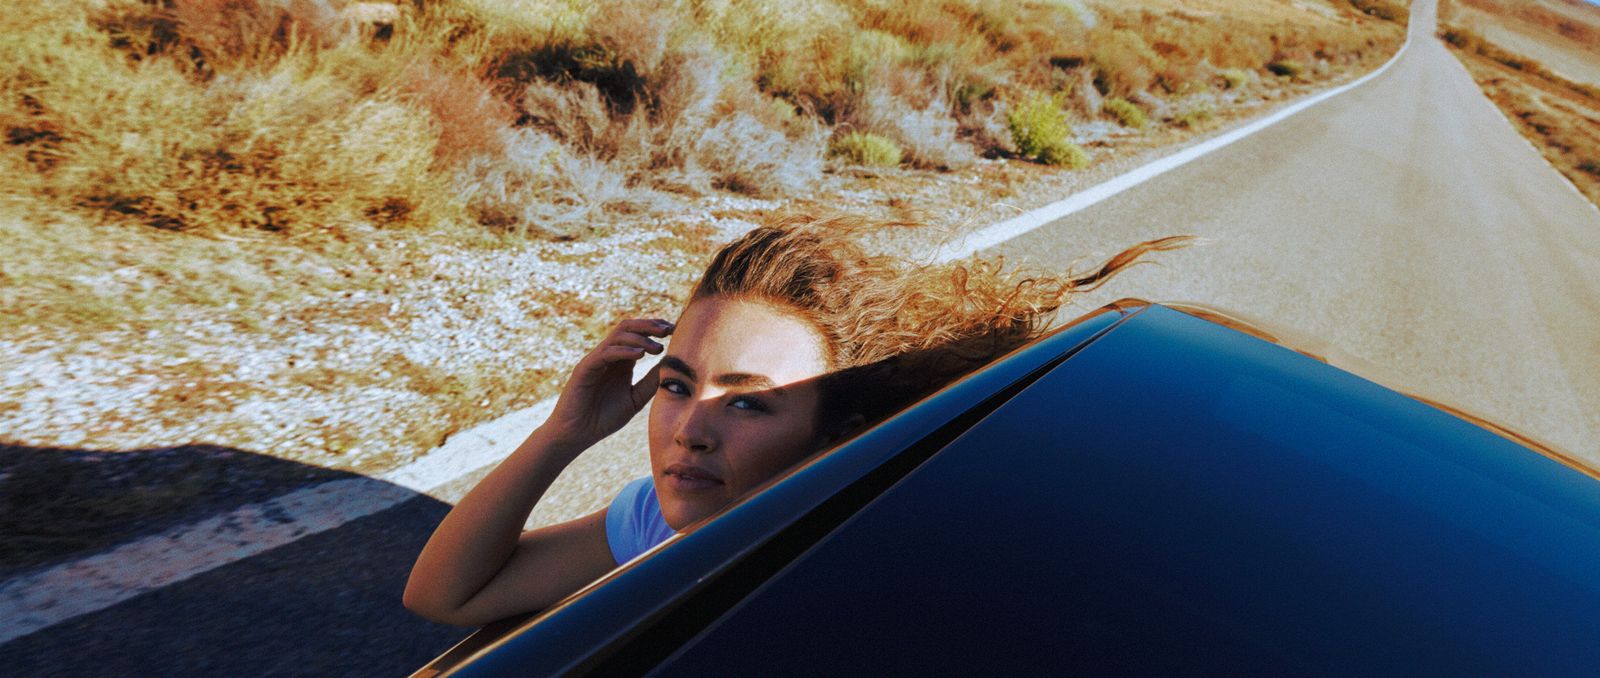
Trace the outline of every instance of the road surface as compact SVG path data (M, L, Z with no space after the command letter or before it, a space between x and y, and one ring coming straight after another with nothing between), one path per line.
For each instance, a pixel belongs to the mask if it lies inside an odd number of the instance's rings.
M1166 174L987 251L1046 268L1162 235L1194 232L1211 240L1210 244L1160 256L1160 265L1135 267L1080 302L1087 309L1123 296L1210 304L1292 328L1393 373L1417 391L1482 415L1600 466L1600 212L1576 192L1508 123L1434 34L1434 0L1417 0L1413 10L1411 46L1400 60L1374 80Z

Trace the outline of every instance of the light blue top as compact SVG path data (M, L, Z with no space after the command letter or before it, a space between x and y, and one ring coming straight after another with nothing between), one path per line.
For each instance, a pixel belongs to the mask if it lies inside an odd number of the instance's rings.
M608 543L616 563L620 565L666 540L676 532L665 522L651 477L647 476L632 481L622 489L606 511L606 534Z

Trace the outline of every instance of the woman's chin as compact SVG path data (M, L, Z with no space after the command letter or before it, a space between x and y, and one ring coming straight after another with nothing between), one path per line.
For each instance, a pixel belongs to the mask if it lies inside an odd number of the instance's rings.
M709 502L704 499L690 500L662 497L662 513L666 523L675 531L681 531L698 520L713 514L723 506L726 502Z

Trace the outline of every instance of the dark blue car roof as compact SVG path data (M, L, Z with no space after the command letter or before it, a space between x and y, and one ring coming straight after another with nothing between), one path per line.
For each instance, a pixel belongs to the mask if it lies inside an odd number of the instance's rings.
M1583 473L1425 404L1290 350L1175 310L1154 306L1097 315L928 400L910 417L897 419L813 463L478 657L466 673L657 670L667 674L730 674L1107 670L1176 672L1261 671L1304 673L1391 671L1592 674L1600 656L1600 484Z

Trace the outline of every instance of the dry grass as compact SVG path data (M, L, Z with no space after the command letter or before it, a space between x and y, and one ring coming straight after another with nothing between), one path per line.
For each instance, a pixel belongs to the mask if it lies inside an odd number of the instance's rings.
M1536 59L1502 48L1470 30L1448 26L1441 30L1440 35L1448 44L1462 51L1491 60L1516 71L1522 72L1551 84L1571 91L1587 99L1600 100L1600 86L1572 81L1555 74Z
M721 0L679 4L618 0L591 4L565 0L446 0L402 7L381 30L364 26L337 0L111 0L91 4L51 0L21 6L1 20L0 56L6 59L0 117L8 136L5 167L22 168L28 193L113 221L186 231L260 230L334 237L351 220L399 227L431 227L443 221L475 223L503 232L577 237L573 224L607 209L637 209L662 191L695 194L726 190L758 196L796 195L816 183L834 126L895 140L913 167L949 170L1011 150L997 120L1007 104L1033 91L1070 92L1091 81L1102 94L1143 102L1218 86L1216 69L1256 70L1289 59L1357 59L1387 35L1373 27L1312 19L1300 25L1268 22L1263 16L1200 15L1181 7L961 0L916 2Z
M1600 89L1586 83L1571 82L1554 74L1533 59L1514 53L1459 27L1446 26L1440 34L1455 50L1481 88L1557 170L1569 179L1592 202L1600 206Z
M1600 45L1600 23L1594 19L1584 20L1575 16L1569 11L1558 11L1539 3L1521 2L1509 2L1505 0L1456 0L1463 4L1495 14L1512 17L1578 43L1591 46Z
M335 221L364 217L387 219L425 213L433 203L434 179L428 171L435 137L427 119L391 93L360 94L336 72L339 51L311 56L302 43L284 44L281 56L248 71L211 75L225 54L196 67L191 61L125 54L95 29L87 10L28 5L42 16L8 18L28 22L0 38L0 57L11 65L5 79L3 116L13 147L30 157L42 195L62 204L93 210L112 220L175 230L227 231L242 228L299 233L324 229Z
M494 94L485 82L468 72L431 61L421 61L406 67L401 76L401 93L430 114L437 123L440 133L435 148L435 158L446 165L455 165L472 159L477 156L496 156L505 150L503 135L516 119L515 110L509 103Z
M352 22L338 0L48 0L18 5L0 19L0 124L8 141L0 150L9 201L41 223L72 212L104 226L142 226L218 239L276 237L315 256L342 256L372 228L442 230L454 238L584 237L614 213L650 211L673 195L729 191L758 196L800 196L817 184L829 138L858 131L892 140L912 167L948 170L1019 153L1010 104L1040 91L1093 117L1105 95L1120 95L1154 111L1182 92L1240 86L1277 58L1356 60L1398 34L1369 25L1312 20L1296 26L1260 7L1225 15L1195 3L1147 0L1139 5L971 0L883 3L854 0L709 0L681 5L631 0L441 0L403 8L381 31ZM228 290L246 303L272 296L243 291L260 284L251 265L216 265L205 244L169 239L166 266L182 279L212 280L169 298L171 303L223 304ZM96 293L65 280L59 303L41 303L7 317L147 318L113 303L70 303ZM54 265L6 261L14 276L45 281ZM1056 152L1050 158L1076 165L1086 157ZM85 256L80 248L62 246L60 260ZM155 293L126 308L166 303ZM1043 159L1043 145L1021 155Z
M896 167L904 160L902 150L893 140L869 133L853 132L837 137L830 147L830 155L840 157L852 163L874 167Z
M649 4L621 4L589 27L588 42L536 46L499 55L497 71L521 88L519 106L522 119L581 154L607 165L626 178L626 185L689 193L724 190L755 195L785 194L802 190L820 176L825 134L819 126L796 120L791 107L781 106L746 78L728 75L739 70L722 51L691 41L676 43L669 39L680 26Z
M468 213L475 222L500 228L524 237L534 228L563 239L577 237L585 232L584 224L600 209L627 199L630 195L625 186L626 177L605 163L590 156L575 154L568 147L542 132L525 130L503 131L502 155L473 157L456 174L458 195L466 202Z
M1204 129L1215 117L1215 110L1211 107L1204 104L1186 109L1174 116L1172 123L1175 127L1197 129Z
M1349 0L1351 5L1363 13L1388 21L1393 21L1405 26L1408 22L1409 12L1405 2L1396 2L1389 0Z
M1245 71L1235 68L1221 70L1220 75L1224 82L1225 88L1230 90L1242 88L1249 81L1249 75Z
M1125 99L1117 98L1106 99L1103 105L1103 111L1118 121L1122 126L1137 129L1143 129L1148 123L1148 119L1144 111Z
M854 99L848 122L857 128L889 138L902 148L909 163L916 167L928 169L954 169L968 166L977 159L977 152L958 137L959 124L947 94L947 83L941 81L940 75L932 75L917 69L899 68L878 72L863 86L861 94Z
M1493 0L1474 0L1470 2L1452 2L1448 0L1440 3L1440 20L1444 24L1481 35L1505 50L1537 60L1544 66L1568 79L1600 86L1600 59L1595 58L1596 46L1600 44L1600 8L1579 0L1522 0L1518 2L1500 2Z

